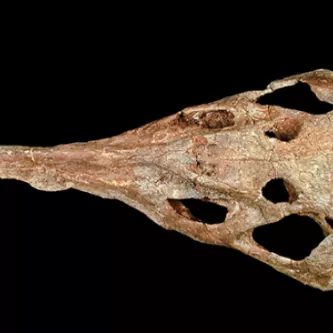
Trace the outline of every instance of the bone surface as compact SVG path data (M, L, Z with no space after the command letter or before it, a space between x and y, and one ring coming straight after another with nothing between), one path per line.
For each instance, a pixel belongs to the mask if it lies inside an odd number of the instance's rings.
M75 143L46 148L19 146L0 146L0 177L25 181L35 188L46 191L57 191L71 188L87 192L105 198L120 200L139 210L163 228L180 232L200 242L234 248L269 265L279 271L307 285L323 290L333 290L333 229L329 222L333 217L333 72L326 70L318 70L271 82L265 90L245 92L210 103L187 108L173 115L111 138L83 143ZM277 222L292 214L311 217L323 231L323 239L303 260L294 260L269 251L254 240L253 231L257 228ZM307 84L320 101L331 107L323 114L310 113L274 105L264 105L257 102L260 98L282 88L295 85L300 82ZM195 199L213 203L227 208L227 215L217 224L208 224L197 219L183 203L183 199ZM285 202L273 202L264 197L262 189L273 179L283 180L290 198Z

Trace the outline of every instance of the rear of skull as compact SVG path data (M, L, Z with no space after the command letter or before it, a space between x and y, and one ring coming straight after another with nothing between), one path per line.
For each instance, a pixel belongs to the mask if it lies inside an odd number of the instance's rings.
M201 242L232 247L245 253L304 283L323 290L333 290L333 229L330 223L333 218L333 109L333 72L325 70L319 70L272 82L265 90L242 93L215 102L187 108L174 115L127 133L117 138L116 145L130 142L133 147L141 146L134 170L138 195L135 199L144 197L144 201L135 206L166 229L175 230ZM321 227L322 233L321 241L302 259L292 259L269 250L255 241L253 237L254 230L273 224L291 216L300 216L310 218ZM306 83L321 102L328 105L328 112L320 114L310 113L275 105L259 104L258 99L284 87L295 85L299 82ZM195 216L184 202L189 199L212 203L225 208L226 213L212 225ZM284 187L285 195L284 199L276 200L265 195L265 190L276 183Z

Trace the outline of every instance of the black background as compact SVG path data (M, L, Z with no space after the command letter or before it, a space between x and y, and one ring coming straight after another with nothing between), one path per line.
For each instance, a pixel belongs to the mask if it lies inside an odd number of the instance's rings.
M176 329L204 326L206 331L221 330L230 325L237 329L243 326L257 328L259 324L291 321L303 323L314 319L325 322L329 318L323 313L331 308L332 294L309 288L275 271L268 266L233 250L200 244L182 235L162 229L142 214L120 202L103 199L73 190L52 193L38 191L26 184L11 180L1 180L0 185L2 208L1 225L3 273L9 282L3 286L9 295L6 305L12 328L17 323L24 325L24 331L42 332L63 331L124 332L143 329L159 332L167 326ZM210 33L203 33L191 25L183 32L171 33L172 20L167 23L164 32L156 32L153 24L144 29L138 24L126 29L102 20L86 18L79 22L75 20L55 19L49 24L47 16L42 22L33 20L14 31L15 38L8 38L4 52L6 57L3 67L9 74L4 80L4 103L2 107L0 141L4 145L32 145L45 146L110 137L179 111L184 107L212 101L243 91L263 88L272 80L318 68L333 68L333 63L322 54L315 59L306 52L310 47L309 41L298 44L294 51L287 47L280 36L260 42L247 33L246 26L237 33L222 27L214 27L217 37L210 39ZM319 318L313 314L318 308L322 313Z

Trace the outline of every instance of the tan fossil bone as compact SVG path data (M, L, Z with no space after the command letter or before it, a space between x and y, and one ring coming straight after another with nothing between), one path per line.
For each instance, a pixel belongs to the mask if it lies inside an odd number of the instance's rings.
M333 105L333 72L326 70L319 70L272 82L266 90L245 92L210 103L187 108L173 115L111 138L83 143L76 143L46 148L15 146L0 146L0 178L10 178L24 181L41 190L55 191L73 188L106 198L118 199L141 211L162 227L180 232L200 242L231 247L270 265L277 270L303 283L322 290L333 290L333 229L326 221L333 218L333 111L317 115L276 106L268 106L257 103L258 98L281 88L294 85L300 81L308 84L319 100ZM276 222L293 213L311 217L320 225L325 236L324 240L304 260L293 260L270 252L255 242L252 236L254 228ZM210 225L196 221L181 200L191 198L209 201L226 207L228 212L224 222ZM283 178L291 196L289 202L273 203L262 196L262 189L271 179ZM273 137L268 137L265 132L274 133Z

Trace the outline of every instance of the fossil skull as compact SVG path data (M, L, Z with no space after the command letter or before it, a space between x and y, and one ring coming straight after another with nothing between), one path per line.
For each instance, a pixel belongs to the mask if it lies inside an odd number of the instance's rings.
M307 83L320 101L333 105L333 73L328 70L318 70L272 82L265 90L245 92L210 103L187 108L175 114L112 138L95 141L42 148L4 146L0 148L0 177L22 180L41 190L54 191L72 188L88 192L105 198L118 199L138 209L162 227L180 232L200 242L231 247L270 265L277 270L303 283L322 290L333 290L333 227L327 222L333 218L333 110L317 115L278 106L261 105L257 102L259 98L276 90L302 82ZM269 251L257 243L253 237L254 228L274 223L292 214L311 217L322 228L325 239L303 260L294 260ZM181 200L189 198L208 201L228 208L225 220L213 225L200 222L191 213ZM274 203L263 196L262 188L273 179L282 179L289 193L289 201Z

